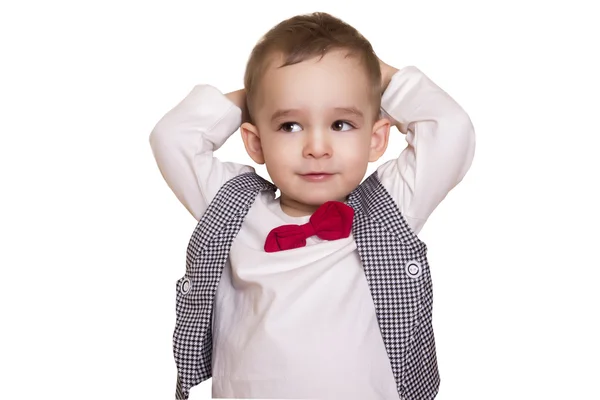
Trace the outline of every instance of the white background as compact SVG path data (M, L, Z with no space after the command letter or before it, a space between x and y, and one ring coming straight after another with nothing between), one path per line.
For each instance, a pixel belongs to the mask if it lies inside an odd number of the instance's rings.
M147 138L157 121L198 83L210 83L225 92L241 88L245 63L255 41L277 22L295 14L323 10L354 24L372 43L380 58L394 66L416 65L460 103L472 119L477 135L477 151L470 173L433 214L420 235L428 245L435 292L434 317L441 377L440 399L599 399L600 315L599 198L599 16L583 1L546 2L518 1L301 1L293 2L91 1L3 2L0 11L0 133L1 200L0 215L0 399L173 399L176 372L171 345L175 316L175 281L185 273L185 249L196 222L165 185L154 161ZM237 134L216 154L222 159L251 163ZM406 143L396 130L383 162L398 155ZM192 389L192 399L210 399L209 380Z

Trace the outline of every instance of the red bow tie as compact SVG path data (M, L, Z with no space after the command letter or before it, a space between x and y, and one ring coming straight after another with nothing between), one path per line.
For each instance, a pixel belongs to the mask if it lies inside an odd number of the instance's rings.
M306 238L315 235L324 240L334 240L349 237L351 230L354 211L351 207L341 202L333 201L328 201L319 207L310 218L308 223L301 225L286 225L280 226L271 230L267 237L264 248L266 252L274 252L302 247L306 246Z

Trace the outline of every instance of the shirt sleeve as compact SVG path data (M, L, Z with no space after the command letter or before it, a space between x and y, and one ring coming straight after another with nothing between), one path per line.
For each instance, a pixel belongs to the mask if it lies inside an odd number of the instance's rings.
M151 132L149 140L153 154L163 178L179 200L198 221L222 185L230 179L245 172L254 172L254 167L230 162L222 162L213 155L241 125L241 110L217 89L209 85L197 85L186 97L160 120Z
M452 98L435 84L416 67L410 66L398 71L392 78L382 97L382 112L406 137L407 145L398 158L382 164L377 170L381 182L395 200L407 222L417 235L432 212L455 186L461 181L471 166L474 157L475 143L474 128L468 115Z

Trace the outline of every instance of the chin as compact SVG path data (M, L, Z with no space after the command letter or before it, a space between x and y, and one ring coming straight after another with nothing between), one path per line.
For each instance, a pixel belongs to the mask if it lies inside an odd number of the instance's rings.
M320 183L308 183L301 181L292 182L292 180L288 180L284 185L278 186L280 190L293 200L303 204L314 206L319 206L328 201L344 201L352 190L344 187L348 185L340 185L340 182Z

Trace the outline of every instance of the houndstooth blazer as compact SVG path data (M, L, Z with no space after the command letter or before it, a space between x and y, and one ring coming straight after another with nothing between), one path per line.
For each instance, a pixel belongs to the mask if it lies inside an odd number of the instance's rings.
M439 389L439 378L432 325L432 286L425 245L410 229L392 198L383 186L375 172L350 194L347 204L355 210L352 231L372 296L381 333L395 379L400 400L434 399ZM260 191L278 189L272 184L253 172L242 174L230 180L221 188L196 226L187 249L186 274L176 282L176 325L173 336L174 354L178 371L176 399L188 399L190 388L212 377L212 318L213 304L219 281L233 241L240 229L244 219Z

